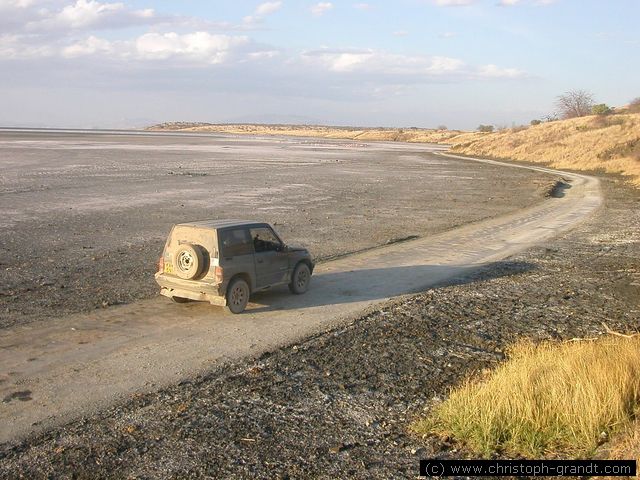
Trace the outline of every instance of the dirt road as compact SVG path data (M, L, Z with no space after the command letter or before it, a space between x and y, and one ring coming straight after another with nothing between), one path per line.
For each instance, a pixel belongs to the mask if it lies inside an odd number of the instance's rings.
M600 206L601 198L598 181L591 177L566 172L562 175L572 183L556 198L551 198L536 206L429 237L379 248L322 264L316 269L309 294L293 298L281 288L255 296L248 312L241 316L225 316L217 309L203 304L175 305L161 299L153 299L85 314L79 314L49 322L36 322L4 330L0 336L0 363L9 373L0 386L0 395L6 400L0 412L0 442L15 440L34 430L43 429L100 408L130 394L177 382L228 361L269 351L345 321L350 317L393 296L416 291L464 277L471 272L557 235L587 218ZM549 170L488 162L494 166L530 168L549 174Z

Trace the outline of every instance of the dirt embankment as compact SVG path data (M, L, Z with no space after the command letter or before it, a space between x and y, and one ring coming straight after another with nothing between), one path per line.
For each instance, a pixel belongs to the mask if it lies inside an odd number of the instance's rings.
M554 168L604 172L627 175L635 186L640 187L640 113L619 113L612 115L598 115L500 130L492 133L466 132L457 130L370 128L283 125L262 125L198 124L181 122L161 124L148 128L155 131L181 131L265 135L278 135L349 139L365 141L390 141L450 144L453 151L472 156L542 163Z
M53 478L74 475L79 478L177 477L274 478L416 478L420 457L460 458L466 452L447 438L418 438L408 433L408 426L466 375L491 367L503 358L505 348L519 337L566 340L603 334L602 321L616 331L634 330L640 326L640 193L607 180L604 184L608 202L595 218L560 238L491 266L470 282L392 301L349 325L264 356L153 394L139 396L102 414L35 437L0 452L0 477Z

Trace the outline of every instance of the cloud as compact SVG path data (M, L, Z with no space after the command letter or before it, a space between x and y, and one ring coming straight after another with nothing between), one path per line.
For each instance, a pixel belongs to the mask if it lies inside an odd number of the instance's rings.
M192 32L194 33L180 34L172 32L162 34L153 32L143 34L131 40L119 41L111 41L91 35L84 39L67 44L32 47L24 43L24 39L18 35L0 37L0 58L10 59L36 57L43 57L73 59L84 57L95 59L107 59L119 61L124 65L130 65L129 60L164 63L168 65L189 63L194 66L216 65L229 62L234 59L241 61L248 59L271 58L278 54L275 50L268 51L252 43L248 37L239 35L212 34L204 31Z
M361 10L370 10L374 7L371 4L367 3L356 3L352 6L355 8Z
M80 0L21 0L9 2L0 0L0 8L11 9L13 21L19 17L23 26L14 31L0 30L0 69L6 72L14 71L15 61L22 60L26 71L42 69L42 78L56 77L68 78L71 73L109 79L127 85L130 80L137 85L148 82L186 85L199 82L208 85L215 80L220 87L250 92L262 89L265 82L275 84L264 88L280 95L309 95L310 83L324 95L349 98L355 95L368 96L372 90L401 92L412 86L421 84L500 79L516 79L527 75L522 70L490 64L479 66L470 65L461 59L442 55L406 54L377 49L356 48L319 48L298 52L256 42L248 33L255 27L243 23L234 27L242 32L216 31L187 17L167 17L148 10L138 10L116 1ZM283 7L281 0L260 3L252 12L252 17L259 19L272 14ZM323 13L330 9L328 1L316 5ZM115 33L111 30L128 26L143 27ZM366 92L357 93L364 83L368 86ZM401 30L393 33L402 37L408 33ZM150 71L162 72L152 78ZM8 17L0 15L0 23ZM100 71L100 77L90 73Z
M339 49L321 49L303 52L301 56L304 61L311 65L319 66L333 72L344 73L350 72L400 76L429 75L437 75L455 72L463 67L464 63L457 59L440 56L410 56L379 51L371 50Z
M265 17L281 9L283 4L283 1L269 1L260 4L255 10L253 14L248 16L244 17L243 22L246 24L254 24L262 22Z
M202 18L178 15L158 14L152 9L133 9L123 2L113 2L94 0L75 0L71 2L63 0L0 0L0 33L39 34L49 37L54 36L62 37L71 35L75 32L82 31L112 30L133 27L153 27L157 29L165 29L169 27L176 29L209 30L247 30L247 25L224 22L215 22ZM267 2L261 11L273 10L278 2Z
M67 58L71 58L88 55L92 55L97 53L110 54L114 51L114 47L112 43L106 40L98 38L94 36L89 36L88 38L63 48L61 54Z
M556 3L556 0L500 0L497 5L500 6L505 6L509 7L512 6L521 5L524 3L535 6L548 6Z
M395 35L393 36L402 37L406 36L410 33L404 30L397 30L399 31L395 31L391 34Z
M332 3L330 2L320 2L311 7L311 13L316 16L321 16L325 13L330 10L334 7Z
M176 57L208 64L216 64L223 63L235 47L245 45L249 43L248 37L213 34L206 32L198 32L180 35L174 32L164 34L154 33L146 33L135 40L135 52L138 58L150 60L165 59Z
M478 72L477 71L479 77L492 78L512 78L510 79L522 78L526 76L525 72L521 70L513 68L501 68L493 64L489 64L479 67Z
M40 42L39 39L34 39L33 37L14 34L4 34L0 36L0 59L31 59L49 57L56 54L55 48L48 44Z
M264 16L269 15L281 9L283 2L281 1L272 1L270 2L266 2L259 5L256 9L255 14L259 16Z
M444 39L452 38L457 36L457 33L455 32L443 32L438 35L441 38L446 38Z
M67 26L74 28L78 28L95 27L112 18L116 17L120 20L125 18L130 19L147 19L153 17L154 14L152 9L141 10L137 11L130 11L126 9L123 3L102 3L92 0L77 0L76 4L66 6L54 19Z
M66 30L120 28L153 23L156 19L153 9L133 10L128 8L122 3L102 3L95 0L78 0L73 4L67 5L57 12L52 12L47 9L42 9L32 12L34 18L25 24L25 30L32 32L58 30Z
M0 3L0 11L8 10L13 9L23 9L28 7L36 3L34 0L2 0Z
M392 80L394 84L411 83L417 83L439 79L461 80L486 79L515 79L525 77L526 73L521 70L513 68L502 68L493 64L476 67L467 64L459 59L445 56L411 55L396 54L384 51L369 49L335 49L324 48L320 49L302 52L300 56L302 62L311 67L341 75L353 75L364 74L370 79L376 79L384 84Z
M435 0L435 4L438 6L465 6L473 4L475 0Z

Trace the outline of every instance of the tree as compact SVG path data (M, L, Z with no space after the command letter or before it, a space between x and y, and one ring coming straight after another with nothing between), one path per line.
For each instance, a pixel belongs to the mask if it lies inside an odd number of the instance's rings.
M604 104L596 104L598 105L593 105L591 113L595 115L607 115L613 112L613 111L608 105Z
M482 125L482 124L476 129L480 132L487 133L493 132L494 128L494 126L492 125Z
M629 111L632 113L640 113L640 97L639 97L632 100L629 105Z
M562 118L566 119L590 115L594 104L593 94L584 90L571 90L557 97L556 105Z

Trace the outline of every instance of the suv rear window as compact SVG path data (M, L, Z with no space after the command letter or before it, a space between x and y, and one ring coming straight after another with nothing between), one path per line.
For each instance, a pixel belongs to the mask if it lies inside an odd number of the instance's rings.
M225 257L230 257L244 255L253 254L252 242L249 233L247 229L232 229L230 230L225 230L219 233L219 240L221 252L221 255Z

